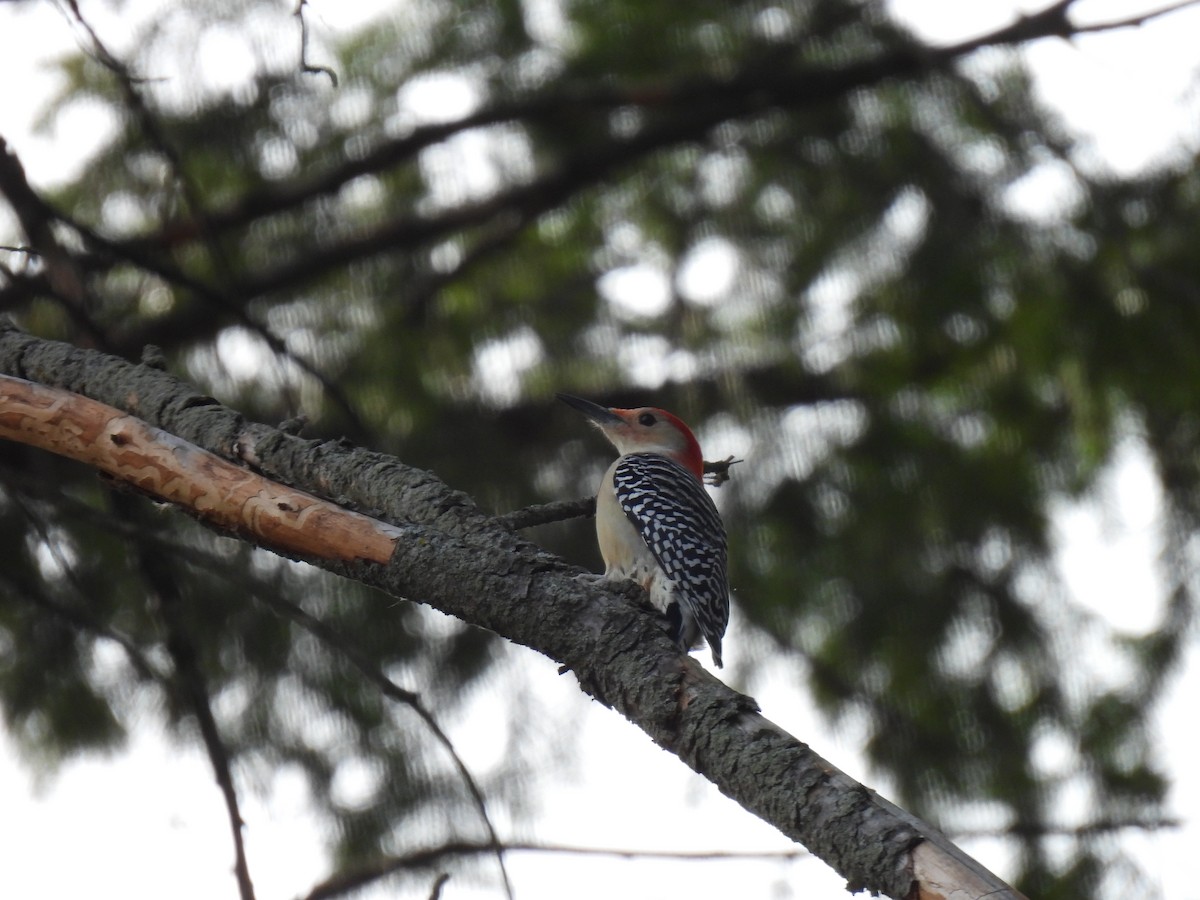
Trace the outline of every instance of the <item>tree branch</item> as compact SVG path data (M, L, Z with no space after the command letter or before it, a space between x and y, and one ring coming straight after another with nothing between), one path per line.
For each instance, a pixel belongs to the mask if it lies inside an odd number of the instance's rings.
M1183 823L1177 818L1162 817L1150 819L1137 818L1127 819L1102 819L1074 826L1033 823L1015 823L1009 827L997 829L970 829L954 830L953 834L959 839L1004 837L1035 838L1054 836L1085 838L1127 829L1136 829L1150 831L1181 828Z
M436 877L430 892L429 900L440 900L443 888L450 878L449 873L441 873Z
M590 497L573 500L558 501L526 507L496 517L495 522L515 531L571 519L589 517L595 515L595 497Z
M664 115L630 138L612 142L563 162L558 170L480 201L430 216L396 218L364 234L347 237L229 286L228 294L245 300L296 285L349 262L435 241L450 232L489 223L517 209L524 225L570 196L611 176L614 171L659 150L699 138L719 123L776 108L795 109L816 106L888 80L940 70L982 48L1012 46L1048 37L1064 37L1134 26L1195 4L1199 0L1184 0L1159 10L1111 22L1077 26L1067 16L1074 0L1061 1L987 34L945 47L919 47L894 51L833 68L752 65L734 76L619 87L601 86L522 98L495 105L451 122L423 127L328 172L248 195L224 210L205 212L202 220L173 223L157 234L121 241L108 241L84 234L93 245L179 284L147 254L290 210L336 191L358 176L380 172L414 158L421 150L463 132L511 121L576 117L583 111L635 106ZM499 228L495 243L510 239L521 227ZM161 342L152 335L139 335L141 342Z
M0 571L0 592L19 598L54 615L79 630L113 642L120 647L139 676L165 687L168 683L168 677L158 670L132 639L84 611L49 597L36 586L27 582L18 583L7 574ZM68 572L73 584L76 580L74 573Z
M241 900L256 900L243 834L244 827L229 754L214 715L206 678L201 668L194 644L181 618L180 606L184 601L183 593L173 571L165 563L164 558L144 552L143 546L134 543L132 556L156 603L156 610L164 628L166 648L175 670L170 683L176 696L194 717L215 778L225 804L235 856L234 870ZM115 504L127 518L140 518L144 512L129 501L132 497L113 491L111 495Z
M1127 17L1089 25L1078 25L1073 28L1073 34L1093 33L1116 30L1131 27L1140 27L1154 20L1195 5L1199 0L1181 0L1163 7Z
M54 387L57 419L22 399L23 384L7 381L0 402L0 429L9 438L70 453L65 416L84 399L56 392L84 392L96 402L117 407L120 426L96 431L92 417L71 425L87 446L81 457L96 466L112 453L97 453L92 445L155 427L174 435L173 452L150 456L157 466L176 458L178 469L143 477L131 469L126 477L217 527L250 535L263 545L404 598L422 602L537 651L570 668L585 691L620 713L739 803L815 853L848 879L851 889L876 891L901 900L936 896L951 884L965 897L1012 900L1021 896L930 826L856 782L760 714L753 700L726 687L675 646L662 619L642 603L642 593L632 586L579 578L582 572L515 535L430 474L390 457L335 442L307 441L249 422L163 372L0 327L0 372ZM209 479L215 456L252 463L261 476L245 471L233 503L189 486L192 479ZM317 519L339 530L328 549L314 538ZM286 485L338 500L339 508ZM343 538L346 530L364 538L350 546ZM153 426L130 424L133 415L145 416ZM284 528L279 521L296 518L300 527ZM302 504L308 515L292 516Z
M590 111L607 112L620 107L639 107L650 111L677 110L718 98L740 97L742 102L729 115L756 113L773 105L793 108L831 101L861 87L946 66L978 50L994 46L1011 46L1049 37L1069 37L1139 25L1196 4L1199 0L1182 0L1158 10L1104 23L1074 26L1067 15L1075 0L1060 0L1040 12L1026 15L999 29L953 45L895 52L836 68L757 67L728 79L698 78L668 82L580 87L500 102L450 122L426 125L326 172L248 194L230 206L209 213L206 225L217 232L242 226L259 218L275 215L336 192L355 178L381 172L414 158L421 150L464 132L515 121L545 121ZM196 223L174 223L161 233L130 240L144 249L166 247L198 237Z
M305 896L304 900L332 900L394 874L438 865L450 857L479 855L494 852L490 844L452 841L441 845L381 859L362 867L339 874L318 884ZM687 851L610 848L525 842L510 842L503 846L504 852L603 857L631 860L674 860L684 862L720 862L732 860L757 860L790 862L811 856L804 850L758 851L735 851L703 850ZM1124 828L1150 828L1179 827L1178 820L1164 819L1148 821L1102 821L1075 828L1066 827L1037 828L1035 834L1078 836ZM1014 829L988 830L955 832L958 837L993 837L1014 834Z
M306 74L322 74L329 77L332 87L337 88L339 83L338 76L332 68L311 63L308 57L309 36L307 20L305 14L305 9L307 5L307 0L299 0L293 15L298 19L300 26L300 58L299 63L300 71Z
M302 900L332 900L367 886L396 873L434 866L449 858L460 856L471 856L491 852L490 845L462 842L450 842L441 845L379 860L372 864L339 874L315 886ZM517 842L503 845L508 853L525 852L540 854L607 857L631 860L644 859L673 860L691 862L740 860L776 860L786 862L810 856L803 850L748 852L709 851L654 851Z
M425 724L450 757L477 809L489 839L487 845L496 854L507 896L512 897L511 883L503 855L507 847L499 838L487 809L483 791L441 726L417 693L402 688L359 652L349 638L303 608L253 584L248 591L253 598L294 623L341 656L389 699L410 708ZM228 576L224 561L190 546L184 546L165 537L160 529L134 515L117 516L66 496L49 498L38 496L37 501L56 504L61 513L127 539L135 546L149 546L228 580L233 587L244 591L245 585ZM0 571L0 586L63 619L79 629L113 641L124 650L138 674L169 688L169 679L155 667L130 638L118 632L81 610L66 606L44 596L32 585L16 585ZM43 523L26 501L28 486L12 484L0 474L0 483L9 491L9 497L22 507L48 546L52 545ZM65 561L60 562L80 598L85 594L74 572Z
M589 517L595 515L595 497L589 497L573 500L567 500L529 506L494 517L495 521L513 530L521 530L532 527L578 518ZM717 488L730 480L729 471L733 464L743 462L731 456L721 461L704 461L704 470L707 483Z
M167 322L190 340L211 333L226 324L213 310L226 313L232 320L257 335L278 358L294 363L300 370L314 379L359 435L367 430L345 391L312 362L289 348L286 342L247 310L245 297L235 301L235 294L194 278L167 261L141 251L133 244L112 241L54 208L28 185L22 164L0 136L0 193L7 197L36 253L45 261L47 293L59 301L84 332L106 349L118 351L132 347L130 335L112 337L93 320L88 311L84 273L98 265L97 252L129 263L193 295L205 305L193 319L185 314L166 317ZM134 86L135 79L97 41L97 54L122 82L129 103L151 139L165 157L197 219L208 222L181 163L156 124ZM76 232L92 250L92 254L69 252L58 242L51 226L57 221ZM232 280L228 263L211 229L202 229L208 253L227 282ZM173 343L162 338L162 323L156 322L150 329L159 332L150 338L136 332L132 339L136 348L148 343ZM36 291L39 285L27 283L21 287ZM81 19L81 26L91 28Z
M386 697L411 709L422 721L446 751L467 788L490 840L481 846L487 847L496 857L507 900L513 900L514 894L505 859L506 845L501 842L488 812L483 791L446 733L418 694L399 686L356 648L349 638L297 605L272 595L262 594L259 599L278 612L296 623L326 645L341 655Z

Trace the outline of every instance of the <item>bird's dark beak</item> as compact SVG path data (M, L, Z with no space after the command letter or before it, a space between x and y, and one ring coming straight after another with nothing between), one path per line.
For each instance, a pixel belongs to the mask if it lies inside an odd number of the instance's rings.
M555 394L559 400L579 411L601 427L623 423L623 419L609 409L593 402L571 395L563 393Z

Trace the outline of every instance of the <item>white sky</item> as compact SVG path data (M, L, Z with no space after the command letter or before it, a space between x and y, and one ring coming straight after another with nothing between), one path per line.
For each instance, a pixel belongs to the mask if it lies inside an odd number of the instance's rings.
M224 809L202 752L175 747L156 734L139 734L127 754L72 762L40 782L16 761L6 738L0 732L0 848L0 898L94 896L220 900L237 897ZM778 850L790 847L784 838L742 810L617 716L593 704L581 720L575 713L587 700L545 660L519 649L512 664L531 667L533 688L583 730L577 782L558 781L548 789L532 833L516 835L559 843L654 849ZM1093 143L1097 160L1123 174L1197 145L1196 79L1200 41L1200 10L1189 10L1139 29L1075 40L1040 42L1026 50L1042 98ZM1162 588L1152 566L1159 544L1157 486L1144 454L1130 444L1095 502L1063 505L1054 512L1061 542L1057 565L1077 601L1131 634L1152 628L1162 607ZM655 897L679 893L694 898L846 896L840 880L818 860L790 863L691 863L602 861L517 854L509 865L521 900ZM33 135L32 119L55 83L40 70L42 61L75 47L62 16L48 4L0 4L0 82L10 87L0 108L0 132L20 155L35 186L51 184L67 176L107 126L94 112L80 107L57 134ZM1166 898L1198 897L1188 866L1200 835L1191 811L1200 806L1200 777L1194 764L1197 730L1194 701L1200 681L1200 663L1194 648L1158 719L1160 744L1174 780L1171 808L1186 821L1181 831L1126 837L1145 869L1160 874ZM326 872L302 791L283 777L268 803L242 792L251 866L261 900L297 896ZM887 787L866 770L853 726L831 735L782 671L756 692L765 712L839 766L887 794ZM893 0L891 5L928 41L942 43L968 37L1009 21L1015 5L1001 0ZM451 729L467 762L485 768L495 740L479 737L503 726L480 705ZM312 0L310 7L325 27L343 29L360 24L376 4ZM84 11L111 47L119 48L138 5L126 6L120 19L85 2ZM1119 17L1156 5L1094 0L1078 5L1087 22ZM963 846L1004 875L1006 852L998 841L967 841ZM495 896L462 879L450 880L442 897ZM392 896L427 897L432 877L413 881ZM221 40L213 40L213 61L234 68L245 63L235 49L224 59ZM734 670L744 649L735 621L726 652ZM743 447L716 447L710 454L740 453Z

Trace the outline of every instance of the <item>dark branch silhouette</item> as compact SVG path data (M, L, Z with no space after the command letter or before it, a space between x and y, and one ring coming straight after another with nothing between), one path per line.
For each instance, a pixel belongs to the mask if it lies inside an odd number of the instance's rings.
M890 79L942 70L982 48L1013 46L1048 37L1066 37L1134 26L1195 4L1193 0L1129 18L1084 26L1072 25L1068 14L1074 3L1067 0L987 34L946 47L916 47L882 54L876 58L828 68L773 66L752 67L727 79L699 78L652 85L583 88L503 102L449 123L426 126L320 175L304 177L281 187L250 194L223 210L207 211L199 222L170 224L162 233L113 242L85 230L80 231L93 249L144 268L234 313L249 299L293 287L360 259L429 244L452 232L487 224L516 212L524 224L651 153L700 139L721 122L759 114L773 107L793 109L823 104ZM224 293L191 280L148 255L179 242L212 235L300 206L336 191L354 178L387 170L410 160L425 148L460 133L505 122L579 115L584 110L606 111L622 106L639 106L658 116L637 133L561 161L558 167L528 183L504 189L490 198L427 216L397 218L378 225L368 233L347 237L234 283ZM501 229L484 247L490 253L520 233L521 225ZM130 341L163 342L151 334L139 334ZM239 304L229 304L231 295L240 298Z
M306 74L319 74L327 76L330 80L332 87L337 88L339 80L335 71L328 67L311 63L308 58L309 42L308 26L305 12L307 5L307 0L300 0L293 14L300 24L300 71Z

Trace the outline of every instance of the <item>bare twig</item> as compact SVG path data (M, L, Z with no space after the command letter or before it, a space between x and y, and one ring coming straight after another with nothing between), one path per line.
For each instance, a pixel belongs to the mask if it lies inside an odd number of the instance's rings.
M565 162L558 170L480 202L454 208L434 217L393 219L367 234L347 238L231 285L229 294L246 300L301 283L362 258L426 244L459 229L491 223L516 209L521 226L499 229L493 241L485 241L479 249L486 253L502 245L539 215L649 153L699 137L722 121L756 114L769 107L800 108L826 102L890 78L920 75L924 71L943 68L982 47L1015 45L1041 38L1127 27L1196 3L1188 0L1148 14L1098 25L1074 26L1067 16L1073 2L1066 0L985 35L943 48L904 49L837 68L804 70L756 66L725 80L695 79L637 87L603 86L524 98L500 104L449 123L427 126L319 177L249 196L226 210L205 213L203 221L181 229L177 223L160 235L111 244L105 249L146 268L144 248L168 246L178 240L210 235L305 203L336 190L354 177L386 169L412 158L421 149L463 131L508 121L531 120L630 105L671 113L632 138L605 146ZM329 382L256 323L243 318L244 324L263 335L274 352L287 355L320 381L333 400L349 414L348 404ZM210 289L196 293L214 302L225 296ZM183 285L159 268L160 277ZM155 334L139 336L152 342L160 340ZM170 327L166 317L154 327Z
M418 695L397 685L355 647L353 643L335 629L297 605L276 596L267 594L256 594L257 599L296 623L326 645L341 655L385 696L412 709L447 752L470 794L489 836L488 846L496 856L507 897L511 900L514 895L504 858L505 845L500 841L488 812L483 792L448 736Z
M1123 19L1110 20L1105 22L1074 26L1074 33L1079 34L1117 30L1129 27L1140 27L1151 21L1184 9L1197 5L1198 0L1181 0L1175 3L1139 14L1135 14Z
M165 687L168 683L167 676L158 670L132 639L81 609L58 602L41 592L38 586L28 583L19 584L5 573L0 571L0 588L11 597L20 598L51 613L81 631L114 642L122 649L134 670L143 678L153 681ZM71 579L76 580L72 572Z
M430 896L430 900L440 900L441 894L444 886L450 878L450 874L442 872L437 876L431 889Z
M217 271L222 273L225 283L233 282L232 269L218 239L200 195L188 174L181 157L164 132L138 87L145 79L134 76L127 66L109 50L80 11L76 0L64 0L73 20L86 34L95 58L116 77L127 105L145 136L165 160L196 226L195 231L201 237ZM172 277L167 266L150 266L144 258L138 265L170 282L188 289L207 302L233 316L236 321L260 337L277 358L294 362L301 370L312 376L360 434L367 430L346 393L314 364L294 352L265 324L258 321L240 304L232 299L236 291L223 290L205 285L178 272ZM105 245L94 232L56 212L38 198L46 215L68 224L93 244ZM297 11L302 27L306 28L301 10L306 0L301 0ZM117 254L133 262L127 254Z
M234 870L241 900L256 900L250 873L243 834L244 823L233 778L231 761L213 712L206 678L201 668L196 649L181 614L184 597L174 573L163 557L147 552L144 544L133 543L131 554L156 604L159 617L164 626L167 650L175 669L174 678L180 698L194 716L215 777L225 803L235 854ZM116 511L123 517L139 522L145 513L133 495L110 491L109 495Z
M989 33L948 47L900 51L837 68L806 71L758 68L728 79L694 79L648 85L619 86L603 85L541 94L498 103L453 121L423 126L321 175L247 195L228 208L209 212L209 226L219 231L240 226L259 218L277 214L335 192L358 176L380 172L414 158L420 150L462 132L513 121L538 120L626 106L658 110L681 110L690 104L718 99L742 99L727 115L755 114L773 105L795 108L833 100L851 91L894 77L913 75L931 66L940 67L985 47L1013 45L1047 37L1062 37L1133 26L1196 4L1199 0L1183 0L1163 9L1120 20L1084 26L1072 25L1067 13L1074 0L1067 0ZM195 234L195 229L173 227L170 233L138 239L137 243L162 247Z
M951 829L950 833L957 839L1009 837L1016 837L1024 839L1056 836L1083 838L1128 829L1151 831L1181 828L1184 822L1176 818L1164 817L1151 819L1104 819L1074 826L1034 823L1016 823L1005 828L995 829Z
M595 514L595 497L589 497L573 500L558 501L522 508L496 517L496 521L513 530L518 530L576 518L588 517Z
M309 37L307 21L304 12L307 5L307 0L299 0L293 15L299 20L301 32L300 59L300 71L306 74L323 74L328 76L334 88L338 87L338 77L335 71L329 67L311 64L308 59L308 45Z
M451 857L476 855L491 852L488 844L461 842L449 842L441 845L379 860L372 864L336 875L317 885L305 896L304 900L331 900L367 886L381 879L400 872L432 867ZM617 858L630 860L645 859L677 860L691 862L759 859L787 862L811 856L808 852L800 849L792 850L751 852L644 850L608 848L519 842L506 844L504 848L507 852L523 852Z
M347 661L369 682L376 686L384 696L413 710L447 752L475 805L497 858L506 894L512 898L512 887L503 855L503 846L488 812L483 791L434 715L416 693L402 688L389 678L344 635L300 607L268 591L251 586L250 593L258 601L298 625ZM130 539L138 549L137 558L142 561L150 557L145 548L153 546L227 580L241 591L247 586L228 577L227 567L206 553L164 537L160 531L144 526L137 511L123 497L119 499L128 514L120 517L106 514L86 504L62 495L48 495L45 499L60 506L74 519L88 521L108 531ZM194 708L202 693L206 703L207 691L197 690L198 671L191 674L189 701ZM191 671L186 646L182 648L185 658L176 666L180 671ZM89 628L121 642L121 637L102 631L102 622ZM166 596L171 584L163 584L159 596ZM164 605L164 620L173 609ZM156 568L152 574L161 579L161 573ZM215 736L215 725L206 740Z

